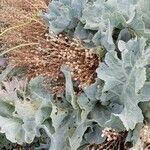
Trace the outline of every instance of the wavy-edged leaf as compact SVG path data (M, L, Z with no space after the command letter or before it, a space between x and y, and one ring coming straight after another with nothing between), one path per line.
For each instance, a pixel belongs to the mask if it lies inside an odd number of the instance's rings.
M66 81L66 91L65 89L66 95L65 96L68 102L70 102L74 109L77 109L78 106L76 100L75 92L74 92L72 80L71 73L68 67L64 65L61 67L61 71L64 73Z
M146 79L146 71L145 67L149 64L150 55L150 51L149 49L145 49L145 44L146 40L143 38L139 39L130 40L127 44L125 42L123 47L126 49L122 49L122 54L121 52L122 59L119 59L116 52L115 51L111 51L106 54L105 63L101 64L101 66L97 69L98 77L106 82L103 89L103 93L101 97L102 102L103 101L114 101L124 105L124 109L121 113L116 115L117 116L121 119L123 123L127 130L132 129L134 129L135 125L140 122L143 122L143 117L142 112L138 105L139 102L145 101L149 101L149 99L145 92L144 93L145 89L144 87ZM139 98L141 97L146 97L143 99ZM120 44L119 47L120 49Z
M45 20L49 27L50 31L52 31L56 34L57 34L67 29L72 29L77 26L78 20L81 15L81 14L83 7L84 4L86 0L81 0L83 1L77 0L61 0L57 1L53 0L49 6L47 12L47 13L42 14L43 19Z
M36 82L38 87L38 91L36 91L36 85L34 85L34 89L32 89L33 87L33 80L31 81L29 89L28 89L27 84L27 81L18 81L17 79L13 79L12 81L3 82L3 88L1 88L0 93L1 97L0 101L3 112L1 110L0 115L0 124L1 132L6 134L7 140L8 138L11 142L21 144L26 143L30 143L34 140L35 136L40 136L39 131L39 129L43 122L49 117L50 117L51 110L51 106L50 99L47 99L46 96L41 94L42 93L44 94L41 87L40 87L38 83L38 79L36 77ZM29 90L28 92L27 89Z

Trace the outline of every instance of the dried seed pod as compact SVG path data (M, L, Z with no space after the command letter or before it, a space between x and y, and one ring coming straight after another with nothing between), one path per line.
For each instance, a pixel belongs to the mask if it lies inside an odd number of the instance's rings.
M110 150L115 150L119 149L123 150L127 150L127 147L125 145L125 141L127 134L127 132L117 132L113 129L109 128L106 127L102 132L102 136L101 134L102 137L106 137L106 139L103 143L97 144L92 144L87 147L87 150L105 150L103 149Z
M146 150L148 146L150 149L150 126L147 125L143 125L145 126L141 129L140 134L141 141L144 143L144 147Z

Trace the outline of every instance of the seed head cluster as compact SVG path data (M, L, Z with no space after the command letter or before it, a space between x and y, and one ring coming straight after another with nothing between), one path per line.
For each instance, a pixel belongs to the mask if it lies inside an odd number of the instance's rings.
M105 137L103 136L107 137L107 141L117 140L117 138L121 135L119 133L114 130L115 129L109 128L108 127L106 128L102 131L102 135L100 136Z
M97 56L90 50L83 48L80 43L74 40L70 40L65 36L60 34L59 36L52 37L47 34L45 34L44 41L39 41L40 45L33 48L29 48L25 50L22 50L11 53L10 58L12 63L17 65L19 66L23 66L27 67L27 74L29 78L30 78L41 75L42 76L48 77L47 84L53 92L63 91L60 89L65 86L64 85L64 79L63 75L60 71L62 64L67 65L70 69L72 76L73 80L78 82L79 86L79 87L86 86L90 84L94 81L96 74L95 75L95 70L98 66L99 60Z
M140 133L140 137L142 142L144 143L144 146L146 150L150 149L150 126L146 125L142 128L142 129Z
M103 143L99 144L92 144L89 146L88 146L87 150L127 150L127 146L126 148L125 144L126 134L127 136L126 132L118 132L111 128L106 127L102 132L102 136L101 134L102 137L106 137L106 139Z

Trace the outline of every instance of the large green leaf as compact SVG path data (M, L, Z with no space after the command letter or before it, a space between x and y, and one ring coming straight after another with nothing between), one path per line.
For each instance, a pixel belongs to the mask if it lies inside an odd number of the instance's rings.
M101 64L99 68L97 69L98 77L106 82L103 89L103 93L101 97L101 101L105 102L106 101L116 102L122 104L124 107L123 111L119 114L116 114L122 121L127 130L132 129L134 129L135 125L140 122L143 122L143 117L142 112L138 105L138 103L144 101L148 101L150 100L150 96L148 92L147 91L147 86L145 89L146 73L146 67L150 62L149 63L150 57L150 49L145 49L145 45L146 40L143 38L139 39L135 39L131 40L127 43L126 43L122 41L119 42L118 46L121 52L121 58L123 59L119 59L117 55L117 52L113 51L111 51L106 54L105 63Z
M3 82L3 84L0 91L0 105L1 109L0 114L0 124L1 132L6 134L7 139L14 143L22 144L25 143L30 143L34 140L35 136L40 136L39 131L39 129L42 124L50 115L51 109L50 96L46 95L42 89L39 85L43 80L40 79L42 78L37 78L33 80L31 80L29 88L27 85L27 80L17 80L16 78L11 81ZM36 85L34 84L35 82L36 80ZM39 84L37 83L40 82Z
M60 149L65 150L77 150L77 149L85 146L85 144L90 144L88 143L92 142L92 138L94 138L95 129L94 125L95 126L93 122L98 122L98 117L94 119L89 117L88 116L93 109L93 112L96 104L96 101L98 101L97 97L101 94L100 90L100 88L101 90L103 85L99 79L93 84L90 86L83 89L85 93L82 93L78 96L74 94L73 83L71 79L71 74L69 68L66 66L62 66L61 70L64 74L66 79L66 88L64 93L57 96L60 98L58 99L50 101L52 102L52 111L50 116L52 121L52 125L54 128L54 133L52 133L47 130L51 139L51 141L50 150L56 150ZM84 136L87 132L88 133L86 137L87 139L85 142ZM95 128L101 132L102 128L101 127L99 128ZM90 128L91 129L90 133L86 131ZM107 116L103 116L103 118L105 117ZM101 113L103 110L102 108Z
M53 0L49 6L47 13L42 14L43 19L45 20L49 27L50 31L52 31L56 34L57 34L67 29L72 29L77 26L78 20L81 15L81 14L83 7L84 4L86 0L81 0L83 1L77 0L61 0L57 1Z
M106 0L91 0L93 1L85 0L82 1L78 0L52 0L52 1L48 8L47 12L42 15L44 19L47 23L51 31L57 34L64 31L71 32L74 37L82 41L86 46L90 47L99 46L101 45L105 47L108 52L111 49L115 49L115 40L113 36L116 33L114 29L124 30L124 28L128 28L131 34L133 33L138 36L144 36L150 40L150 23L149 25L150 15L149 0L110 0L104 1ZM126 33L122 39L122 40L126 38Z
M98 144L104 142L105 138L101 136L102 132L103 129L105 129L97 124L95 124L89 128L88 127L88 131L85 133L84 137L87 142L87 143L91 143L94 144L92 143Z

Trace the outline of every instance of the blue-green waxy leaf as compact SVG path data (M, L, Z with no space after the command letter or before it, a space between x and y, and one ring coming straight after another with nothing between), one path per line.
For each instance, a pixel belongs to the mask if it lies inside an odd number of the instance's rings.
M113 114L111 114L111 116L109 120L107 122L106 120L105 126L107 127L111 127L111 128L116 130L117 131L125 131L126 130L124 126L122 121L120 120L118 116L116 116Z
M110 108L105 107L107 106L102 106L99 102L99 104L96 104L95 107L94 106L91 112L90 111L88 118L94 121L95 122L96 122L101 126L103 127L106 121L108 121L110 117L111 113L112 112Z
M67 29L72 29L76 27L77 25L82 12L83 7L86 1L87 0L81 0L83 1L77 0L61 0L57 1L53 0L49 6L47 13L43 13L42 16L46 23L48 24L50 31L52 31L56 34L60 33Z
M44 14L43 15L44 21L45 19L48 25L49 25L49 29L53 31L56 35L57 34L61 32L68 27L71 21L71 18L69 8L68 9L65 5L64 6L62 2L54 1L53 2L50 6L48 10L48 13ZM65 20L64 18L65 16Z
M57 130L61 127L63 123L61 122L65 122L65 121L67 118L69 114L68 115L69 111L68 110L64 110L59 108L53 104L52 105L52 111L50 116L52 120L52 124L55 129L56 130Z
M88 118L94 121L95 123L96 121L98 125L102 127L113 127L115 129L121 131L119 130L123 130L125 129L120 119L118 118L120 117L116 117L112 114L119 114L122 110L123 109L122 105L117 104L115 103L109 104L105 106L100 104L101 103L96 103L96 104L91 111L88 116ZM118 122L118 124L116 125L114 125L114 122Z
M145 101L149 101L149 100L148 96L146 94L144 86L145 86L146 76L146 71L145 67L149 64L150 55L150 51L149 49L145 49L145 44L146 40L143 38L139 39L130 40L127 44L122 42L119 44L119 48L122 51L121 56L122 59L119 59L116 52L115 51L111 51L106 54L105 63L101 64L101 66L97 69L98 77L106 82L103 89L103 93L101 97L102 102L103 101L114 101L124 105L124 109L123 110L120 114L116 114L122 121L127 130L132 129L134 129L135 125L140 122L143 122L143 117L142 112L138 105L139 102ZM141 98L141 97L146 97L142 99Z
M88 143L94 144L92 143L98 144L104 142L105 138L101 136L102 132L103 129L105 129L97 124L94 125L90 127L88 132L86 133L85 133L84 137Z
M92 122L90 121L85 121L87 122L83 122L79 123L72 136L69 140L71 144L71 150L77 150L77 149L81 144L83 137L84 134L88 127L90 127Z
M94 47L94 42L93 44L92 39L95 33L94 33L91 31L84 28L84 24L81 22L80 21L75 29L74 34L74 38L79 40L82 41L83 45L84 43L84 46L89 48Z
M74 37L79 39L88 47L93 47L103 45L107 51L114 49L114 43L118 37L112 37L114 33L114 29L122 30L128 28L130 33L139 37L143 36L150 39L150 25L149 21L150 19L150 15L149 0L125 0L127 1L121 0L95 0L91 1L85 0L57 0L59 1L52 0L52 1L48 8L47 13L44 13L42 16L47 23L51 32L52 30L56 35L63 31L67 32L71 32ZM130 39L130 36L127 38L125 34L122 35L125 36L121 39Z
M38 100L40 105L41 105L38 109L36 113L36 122L40 124L41 124L48 118L49 118L51 111L52 111L51 104L52 97L51 94L42 87L43 83L43 82L45 78L41 77L39 77L32 79L29 83L29 87L31 96L31 100L32 99L38 102ZM33 102L34 104L34 101Z
M50 136L51 140L51 144L50 145L49 150L56 150L60 149L64 150L62 149L66 150L70 150L70 148L69 143L67 138L68 134L67 125L63 127L58 129L59 130L55 131L55 133Z
M96 103L97 100L101 100L99 99L102 93L103 85L104 84L102 80L98 79L96 79L96 82L87 87L84 87L83 90L85 94L88 98L90 101L95 101Z
M100 45L104 46L107 51L114 50L115 50L115 47L112 36L113 28L110 23L110 22L109 20L107 26L106 24L107 29L108 30L104 31L101 29L98 30L98 31L94 36L92 40L95 45Z
M86 120L87 116L93 107L94 107L95 103L96 102L91 102L90 99L87 98L85 94L81 94L78 99L77 102L78 103L81 110L81 118L84 120Z
M127 42L131 39L133 35L132 34L128 28L124 28L126 29L122 29L119 34L117 40L117 45L120 40L126 42Z
M40 79L42 78L36 78L29 83L29 88L27 85L27 80L20 80L20 81L14 78L12 81L3 82L3 86L4 88L1 87L0 92L1 97L0 101L3 112L1 110L0 115L0 124L1 132L5 134L8 140L12 141L11 142L20 144L27 143L31 143L34 139L36 136L40 136L39 131L39 129L42 124L46 119L50 117L51 107L50 98L50 94L49 96L45 94L43 93L45 93L39 85L43 80ZM27 89L29 90L27 93Z
M141 108L146 121L146 122L150 123L150 101L146 102L144 102L139 104L140 108Z
M103 19L102 15L104 8L104 4L103 6L104 0L97 0L99 1L95 1L92 5L92 3L87 3L86 6L83 11L83 15L81 20L84 24L85 22L85 29L97 30L100 28L98 27L104 28L105 26L104 17Z
M64 73L66 81L66 91L65 89L66 97L67 101L71 103L74 109L76 109L78 106L76 100L75 92L74 92L72 80L71 73L68 67L64 65L61 67L61 71Z

